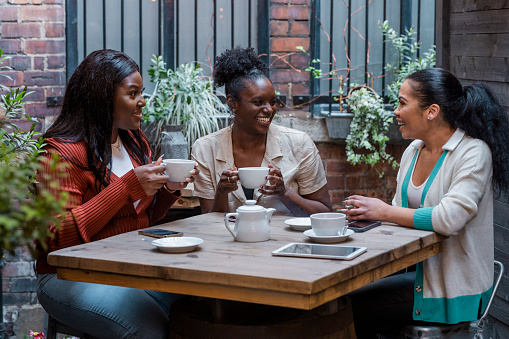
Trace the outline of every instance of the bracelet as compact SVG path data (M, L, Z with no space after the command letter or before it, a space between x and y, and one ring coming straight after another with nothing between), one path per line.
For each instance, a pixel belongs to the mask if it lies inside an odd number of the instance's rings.
M169 188L165 185L167 184L163 184L163 188L168 192L171 194L173 194L177 191L176 190L172 190L168 189Z

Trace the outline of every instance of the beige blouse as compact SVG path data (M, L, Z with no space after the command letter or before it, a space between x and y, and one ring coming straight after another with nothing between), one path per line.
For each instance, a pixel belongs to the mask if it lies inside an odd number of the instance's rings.
M306 133L296 130L271 124L267 137L266 151L261 166L266 166L270 164L281 171L286 186L301 195L306 195L316 192L326 184L326 176L318 150L312 140ZM202 137L193 144L191 157L198 163L200 173L195 177L194 190L194 196L206 199L214 199L217 186L223 171L235 167L232 146L232 125L212 134ZM291 213L281 201L275 196L266 196L254 190L254 198L258 204L267 208L272 207L277 209L277 214L291 215ZM238 207L244 204L246 198L241 186L228 196L229 212L235 212Z

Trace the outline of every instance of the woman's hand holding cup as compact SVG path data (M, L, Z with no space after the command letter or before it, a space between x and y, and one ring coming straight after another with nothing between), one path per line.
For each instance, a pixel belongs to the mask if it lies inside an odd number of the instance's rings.
M218 183L218 191L227 194L237 190L238 188L238 180L239 180L237 168L235 166L234 168L227 170L223 171L221 175L220 179Z
M278 195L282 196L286 193L286 189L282 175L279 169L273 168L275 167L271 164L268 165L269 170L269 174L267 177L270 185L263 185L259 190L262 194L271 195Z
M167 176L164 175L165 166L157 163L153 163L145 165L134 168L134 171L138 178L145 192L148 196L154 195L167 181Z
M180 190L186 188L188 183L190 183L195 180L193 176L199 174L199 170L197 167L197 163L192 160L176 159L164 159L163 162L166 170L166 174L167 182L165 183L166 187L170 190Z
M134 168L134 170L145 192L148 196L153 195L165 185L168 190L180 190L186 188L187 184L194 181L193 175L199 174L199 170L196 163L190 160L176 159L166 159L169 160L181 160L175 162L180 163L187 162L187 168L177 165L172 167L171 162L164 160L163 161L161 156L156 162ZM171 181L170 179L175 180L175 178L184 180L181 181ZM170 170L172 175L167 175ZM189 168L191 165L191 171Z

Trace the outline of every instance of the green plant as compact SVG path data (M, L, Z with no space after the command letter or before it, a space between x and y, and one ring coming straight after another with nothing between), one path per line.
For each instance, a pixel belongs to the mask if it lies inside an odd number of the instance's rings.
M339 87L337 92L339 96L334 98L339 104L340 112L343 113L343 102L345 101L349 109L353 116L350 126L350 132L346 139L347 160L350 164L355 165L364 162L373 167L381 161L385 161L394 168L399 165L392 156L386 152L386 145L389 140L388 133L390 125L393 120L392 114L385 110L385 106L382 98L377 95L375 91L366 85L360 85L352 84L348 95L344 96L345 93L343 89L345 80L343 76L339 76ZM305 71L309 71L314 78L319 79L323 77L323 74L313 66L309 66ZM296 46L297 50L306 53L302 46ZM337 76L336 72L332 71L328 76ZM381 171L378 176L382 177L385 172ZM312 60L312 63L319 63L319 60ZM368 80L372 78L368 73Z
M144 123L156 123L156 149L160 144L162 127L169 124L178 125L184 125L184 135L187 140L189 148L199 137L212 133L218 129L217 116L230 113L228 109L213 92L210 78L203 75L203 70L199 63L194 62L183 64L175 70L167 70L161 56L153 55L152 64L148 72L155 87L153 93L147 96L147 104L143 109Z
M398 98L400 87L407 76L418 70L435 67L436 61L436 51L434 45L425 53L423 58L416 58L417 52L421 48L421 43L415 40L413 28L407 30L405 34L399 35L394 29L390 27L387 20L382 23L381 21L379 24L387 41L391 43L398 53L398 64L393 64L387 63L385 67L385 71L392 72L395 76L395 80L386 87L386 95L392 105L397 106L399 102Z
M386 161L394 168L398 165L392 156L386 152L386 144L389 139L387 135L390 124L393 120L391 113L385 110L383 99L365 86L358 86L356 90L351 90L346 100L350 109L354 115L350 127L350 132L346 140L347 161L354 165L364 162L372 166L383 160ZM384 173L382 172L378 174L382 177Z
M0 106L0 182L3 182L0 186L0 260L3 250L13 252L16 247L30 243L35 239L39 240L42 246L45 246L45 241L51 234L49 230L49 225L59 225L58 215L63 213L66 200L65 193L58 197L51 194L50 190L57 188L57 182L46 180L47 185L40 184L38 194L34 188L36 171L40 168L44 143L42 138L37 139L38 135L35 131L35 123L31 118L26 116L24 109L25 97L29 94L26 90L14 89L1 85L2 90ZM18 127L15 123L23 120L33 122L28 132ZM57 173L63 174L62 167L57 165L58 160L55 156L50 162L51 168ZM3 52L0 48L0 65L4 63L9 57L2 57ZM11 69L7 66L0 66L3 71ZM0 75L9 78L5 73Z

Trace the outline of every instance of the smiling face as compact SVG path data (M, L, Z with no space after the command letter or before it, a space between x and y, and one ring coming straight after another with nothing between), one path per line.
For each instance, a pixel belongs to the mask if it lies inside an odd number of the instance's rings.
M114 118L113 125L113 141L115 141L119 129L128 130L135 130L140 128L140 126L142 115L142 108L146 103L142 95L142 89L143 85L142 78L139 72L134 72L126 77L121 84L117 87L113 103L113 114Z
M252 80L246 80L244 83L244 89L240 94L240 100L233 100L230 96L230 106L235 112L235 124L239 127L248 132L255 134L266 134L273 118L277 111L275 91L271 82L265 77L259 77Z
M426 133L428 129L427 108L422 109L419 105L419 101L413 95L413 89L410 85L411 80L405 80L402 85L399 94L399 104L394 112L403 138L408 139L421 139Z

